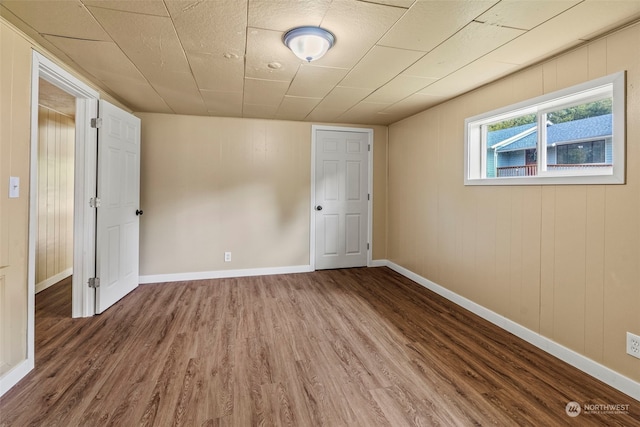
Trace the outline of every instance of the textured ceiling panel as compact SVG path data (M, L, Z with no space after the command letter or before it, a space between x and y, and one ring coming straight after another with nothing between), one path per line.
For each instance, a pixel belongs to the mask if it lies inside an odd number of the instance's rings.
M339 120L343 122L370 124L387 124L386 120L389 118L385 115L379 113L389 106L389 104L383 103L378 103L360 102L339 117Z
M404 75L398 75L392 80L377 90L366 98L364 102L371 103L387 103L391 104L401 100L410 95L435 82L438 79L433 79Z
M416 50L428 52L450 37L478 16L494 5L498 1L471 1L450 0L446 1L417 1L398 22L381 40L378 44L386 46Z
M466 92L466 89L460 87L459 83L462 79L476 86L480 86L492 80L492 76L502 76L507 74L515 69L515 65L506 63L481 59L466 66L446 77L441 79L417 92L418 94L422 94L440 97L453 96Z
M371 3L375 3L379 4L399 7L404 8L408 8L417 1L421 1L419 0L360 0L362 1L366 1Z
M165 101L147 82L140 82L122 79L107 79L102 82L108 89L119 94L122 101L135 111L151 111L161 113L174 113L175 111L170 108Z
M104 31L79 0L73 1L69 0L63 1L2 1L2 5L19 17L39 33L90 40L110 40L109 35Z
M114 40L128 57L132 60L154 88L170 107L175 111L184 114L208 114L183 50L170 18L147 15L90 7L91 11L101 24L112 36Z
M601 1L597 0L581 3L519 37L508 44L487 55L486 59L502 62L506 62L524 66L541 60L549 56L574 46L591 37L596 33L609 29L613 24L606 25L605 23L623 23L640 18L640 1Z
M443 97L416 93L384 110L384 113L391 115L396 119L409 116L426 109L441 102L447 98Z
M63 51L80 66L100 80L112 79L120 77L127 80L132 80L140 82L146 82L145 78L129 59L128 59L115 43L104 41L89 41L53 36L45 36L46 39ZM99 55L94 54L99 51Z
M326 54L328 55L313 63L318 65L342 68L350 68L357 64L361 59L401 16L405 13L405 9L368 3L341 0L333 3L322 22L322 26L332 32L336 37L336 46Z
M524 33L524 31L520 30L473 22L466 26L452 37L427 54L413 66L406 70L404 74L427 78L441 78L447 75L478 58Z
M0 0L0 15L54 54L135 111L204 115L273 118L326 122L390 123L568 49L605 32L640 19L640 0L241 0L60 0L54 1ZM336 36L336 43L322 59L309 63L299 60L282 43L283 32L299 25L323 26Z
M371 91L370 89L353 88L337 86L330 94L328 94L318 106L318 108L331 110L340 112L341 114L366 97Z
M218 92L202 90L201 93L208 111L210 115L225 117L239 117L242 113L242 99L243 95L242 92Z
M249 0L249 9L248 13L249 19L248 25L253 28L274 30L284 32L292 28L300 26L319 26L333 0Z
M186 1L171 0L166 2L176 30L184 49L188 52L201 52L221 56L226 53L242 57L245 50L247 17L246 2L233 0L197 1L190 0Z
M306 97L324 97L344 78L349 69L332 68L328 67L319 67L311 65L302 64L297 73L288 90L287 95Z
M291 81L295 75L299 67L303 62L293 54L281 41L281 33L276 31L249 28L245 77L275 80L283 80Z
M81 0L87 6L93 6L105 8L122 11L161 16L169 16L168 12L163 1L161 0L139 0L135 1L125 0Z
M199 53L192 53L190 52L186 54L199 89L204 90L231 92L242 92L244 81L243 75L244 71L244 62L242 58L234 57L227 58L218 55Z
M285 94L289 84L289 82L285 81L261 80L259 79L245 78L244 94L244 103L248 104L272 106L277 108L280 104Z
M323 98L307 98L291 96L285 96L276 113L276 118L281 118L291 120L304 120L307 115L313 110L322 99Z
M579 3L582 0L557 0L551 1L529 0L503 0L481 15L475 20L493 25L529 30L537 26Z
M388 82L420 58L424 53L415 51L379 46L374 46L340 83L341 86L366 88L374 90Z

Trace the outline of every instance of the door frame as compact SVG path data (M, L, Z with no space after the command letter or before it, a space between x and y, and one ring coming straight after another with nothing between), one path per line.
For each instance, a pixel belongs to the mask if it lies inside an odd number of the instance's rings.
M315 213L316 197L316 148L317 150L316 136L318 131L354 132L367 134L369 147L367 160L368 164L368 174L367 181L369 198L368 202L367 225L367 241L369 245L367 252L367 267L371 266L372 262L373 240L372 242L373 216L373 170L374 132L372 128L344 127L338 126L316 125L312 125L311 152L311 165L310 218L310 266L312 271L316 271L316 253L315 249L316 239L316 217Z
M97 144L88 143L97 140L97 130L91 127L90 121L97 116L99 93L34 49L32 57L30 170L28 264L28 359L34 359L35 296L35 272L37 225L38 118L39 84L40 78L53 84L76 98L74 165L73 271L72 288L72 317L87 317L95 314L94 300L95 296L94 291L85 285L95 273L95 239L96 211L89 206L88 200L96 194Z

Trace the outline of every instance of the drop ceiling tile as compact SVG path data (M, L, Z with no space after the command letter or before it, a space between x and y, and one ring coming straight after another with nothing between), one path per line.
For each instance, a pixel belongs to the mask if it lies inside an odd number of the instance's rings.
M248 18L248 23L249 27L274 30L283 32L295 27L304 26L319 26L323 18L332 2L331 0L249 0Z
M323 98L309 98L290 96L285 96L276 113L276 118L287 120L303 120L316 106Z
M201 90L201 93L208 111L210 115L222 117L238 117L242 115L242 100L243 96L242 92L219 92L215 91Z
M498 1L468 1L452 0L450 1L417 1L398 22L378 43L380 45L428 52L450 37L478 16L494 5Z
M280 105L289 85L289 81L260 80L260 79L245 78L244 91L244 104L271 106L276 108Z
M407 69L403 74L429 78L441 78L451 73L478 58L523 34L523 30L514 29L473 22L466 26L452 37L427 54L414 65Z
M529 0L503 0L481 15L475 20L493 25L530 30L548 20L579 3L582 0L557 0L551 1Z
M425 53L421 52L394 48L379 46L374 46L354 68L349 73L340 84L342 86L376 89L389 81L419 59Z
M228 92L241 92L244 84L244 62L242 57L235 57L227 58L222 55L187 52L187 57L190 64L199 89L206 90Z
M331 91L322 101L318 106L319 109L336 111L343 113L366 97L371 91L370 89L354 88L344 87L338 86Z
M106 32L92 16L87 9L79 0L69 1L3 1L2 5L41 34L47 34L91 40L111 40Z
M264 30L251 28L248 30L247 47L245 77L272 80L283 80L291 81L295 75L300 65L305 62L298 58L283 44L281 39L282 35L279 31Z
M391 104L396 102L435 82L437 79L412 76L402 74L397 76L392 80L374 92L365 99L366 102L381 103L387 103Z
M407 10L401 8L357 1L334 1L322 22L321 26L332 32L336 37L336 42L333 48L322 58L314 62L315 65L342 68L351 68L361 59Z
M87 6L93 6L116 10L131 12L135 13L162 16L169 16L163 0L146 0L142 1L118 0L80 0Z
M556 54L580 43L598 33L638 18L640 14L640 1L589 1L581 3L567 11L544 23L507 44L488 54L485 58L500 62L506 62L525 66Z
M196 52L209 53L215 55L221 55L225 53L236 55L241 58L244 56L247 19L247 9L246 2L234 0L196 1L190 0L184 1L171 0L166 3L182 45L187 52Z

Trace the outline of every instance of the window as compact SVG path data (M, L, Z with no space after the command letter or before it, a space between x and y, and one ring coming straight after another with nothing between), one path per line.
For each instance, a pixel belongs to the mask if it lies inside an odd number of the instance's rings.
M625 150L625 72L621 72L470 118L465 121L465 185L590 184L624 184Z

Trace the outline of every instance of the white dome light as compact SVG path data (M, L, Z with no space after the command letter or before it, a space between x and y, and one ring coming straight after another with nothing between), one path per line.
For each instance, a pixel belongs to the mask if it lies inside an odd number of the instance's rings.
M283 37L284 44L291 49L294 54L299 58L310 62L320 58L335 44L335 38L333 34L326 30L319 27L306 26L292 29L285 33Z

